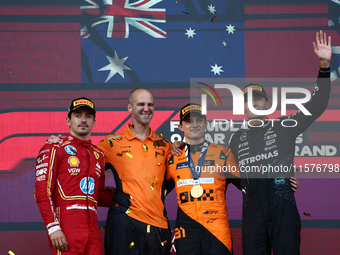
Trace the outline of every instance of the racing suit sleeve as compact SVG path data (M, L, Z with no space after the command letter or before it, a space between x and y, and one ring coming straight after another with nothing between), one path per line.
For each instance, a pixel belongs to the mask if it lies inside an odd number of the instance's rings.
M47 145L43 146L38 155L36 162L36 169L35 192L35 199L42 217L45 225L48 231L49 235L56 231L61 229L59 223L58 219L55 205L53 199L53 195L57 182L58 160L57 147L48 143Z
M233 154L231 149L226 147L226 148L223 149L224 154L227 156L225 164L227 166L228 172L225 173L228 183L231 183L240 190L241 190L240 176L239 167L237 163L237 161Z
M109 207L113 204L113 202L114 192L110 191L105 188L105 173L106 172L102 171L99 181L98 196L98 206Z
M303 106L313 115L306 115L300 111L292 115L288 116L288 119L294 119L297 123L295 127L289 128L291 127L285 129L288 135L288 139L295 140L297 136L303 132L319 117L320 117L327 107L330 95L331 86L330 76L330 72L324 73L320 72L313 92L310 101Z
M167 194L168 194L173 190L175 186L175 182L172 178L169 166L169 161L173 160L174 155L171 154L172 146L172 144L171 143L167 151L166 167L165 172L166 170L165 181L165 189L167 190Z

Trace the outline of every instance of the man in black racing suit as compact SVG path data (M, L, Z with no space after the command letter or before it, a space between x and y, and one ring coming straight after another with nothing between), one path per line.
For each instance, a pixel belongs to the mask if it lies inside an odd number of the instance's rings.
M256 85L248 85L243 91L245 98L245 111L249 121L248 129L241 129L232 136L230 142L230 147L238 162L240 169L243 198L242 237L243 255L254 254L271 254L272 249L274 255L283 254L291 255L300 254L300 239L301 223L294 196L290 186L288 177L292 175L294 169L293 165L295 146L295 141L298 135L305 131L326 109L330 94L330 76L331 40L329 36L327 45L326 34L321 31L316 36L316 41L313 45L314 51L320 60L320 69L316 84L310 101L304 106L312 115L306 115L300 111L293 115L279 119L281 121L274 121L268 120L267 116L253 114L248 108L247 99L249 87L253 92L253 107L257 110L268 110L270 106L267 95L262 86ZM251 170L259 169L261 173L255 173ZM282 119L290 119L282 124Z

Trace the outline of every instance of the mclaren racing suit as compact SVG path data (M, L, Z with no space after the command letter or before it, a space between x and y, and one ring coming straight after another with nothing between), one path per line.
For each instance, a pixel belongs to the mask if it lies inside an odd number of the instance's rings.
M177 214L175 236L176 251L178 255L207 255L232 254L232 242L227 214L225 193L229 181L233 181L239 182L239 171L237 163L230 149L216 144L209 144L199 178L200 185L203 189L203 193L199 198L194 198L191 194L194 180L190 168L184 148L183 147L181 156L173 156L169 155L168 166L168 177L176 181L175 185L179 207ZM197 168L203 144L185 147L190 150L192 161Z
M330 73L320 73L310 101L304 106L312 115L306 115L300 111L293 115L281 118L275 122L267 120L262 125L239 130L231 138L230 147L238 162L240 170L243 199L242 236L243 255L253 254L271 254L271 248L274 255L281 254L293 255L299 253L301 223L293 192L288 178L293 175L294 169L293 164L295 148L295 141L298 135L305 131L326 109L330 93Z
M61 229L65 235L68 245L68 250L65 252L61 252L55 249L50 241L53 254L88 254L86 255L102 254L97 216L97 204L104 206L110 206L113 196L113 192L105 191L104 155L98 148L91 144L91 140L81 140L69 134L68 134L62 145L48 144L42 147L37 158L36 165L35 198L44 222L47 228L49 234Z

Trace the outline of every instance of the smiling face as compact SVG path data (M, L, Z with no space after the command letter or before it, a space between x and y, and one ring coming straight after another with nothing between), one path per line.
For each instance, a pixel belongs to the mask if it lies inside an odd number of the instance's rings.
M255 94L254 92L252 101L253 107L257 110L268 110L270 106L270 104L268 100L263 96L256 93ZM255 119L259 119L264 120L268 116L264 115L256 115L249 110L248 103L246 99L245 98L244 105L245 109L245 113L249 120Z
M179 126L178 126L180 130L184 133L186 141L191 145L198 144L204 142L205 138L205 130L207 126L207 123L205 117L199 114L195 113L191 113L188 117L184 118Z
M143 89L139 89L134 92L132 106L129 102L128 106L128 110L131 114L132 118L132 124L134 125L138 124L145 125L149 125L154 113L154 99L152 95L148 90Z
M80 139L85 140L89 140L90 138L92 128L94 127L96 122L93 111L87 107L80 107L71 113L70 118L67 117L66 120L67 124L70 128L70 134Z

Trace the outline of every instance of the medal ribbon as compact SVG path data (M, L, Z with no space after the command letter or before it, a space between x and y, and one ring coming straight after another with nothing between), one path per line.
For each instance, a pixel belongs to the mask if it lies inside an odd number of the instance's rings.
M206 155L209 144L210 144L209 141L205 140L201 150L199 159L198 164L198 169L196 169L190 154L189 149L187 144L185 147L185 152L188 163L189 161L190 170L194 180L194 185L198 185L201 172ZM199 171L196 171L197 170Z

